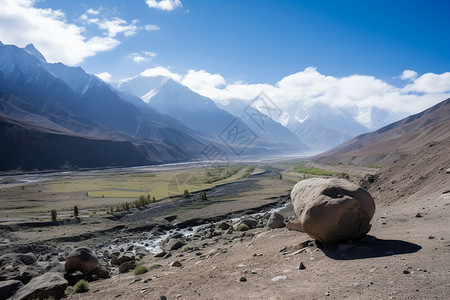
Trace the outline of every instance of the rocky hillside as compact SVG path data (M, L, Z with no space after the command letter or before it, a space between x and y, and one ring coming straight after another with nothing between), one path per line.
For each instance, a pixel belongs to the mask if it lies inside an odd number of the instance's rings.
M450 98L420 113L408 117L384 127L376 131L358 136L341 145L321 154L317 157L320 161L325 162L337 161L346 162L350 161L376 164L382 161L388 157L397 158L397 154L414 153L419 149L428 143L446 140L450 137Z

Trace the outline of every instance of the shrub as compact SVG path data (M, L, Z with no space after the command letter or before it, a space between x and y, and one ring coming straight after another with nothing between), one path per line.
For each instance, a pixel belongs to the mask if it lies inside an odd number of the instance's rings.
M186 188L184 191L184 197L186 197L186 198L190 196L190 194L188 190Z
M75 218L77 218L79 214L79 211L77 206L75 205L73 209L73 213Z
M145 273L148 272L148 268L147 267L142 265L139 265L135 267L134 271L134 275L140 275Z
M56 222L57 218L57 211L55 210L51 210L51 220L54 222Z
M74 293L80 293L87 292L89 289L88 282L85 280L79 280L74 286L74 290L73 288Z
M203 190L200 194L201 198L201 200L207 200L207 197L205 192Z
M240 224L237 228L238 231L246 231L250 229L246 224Z

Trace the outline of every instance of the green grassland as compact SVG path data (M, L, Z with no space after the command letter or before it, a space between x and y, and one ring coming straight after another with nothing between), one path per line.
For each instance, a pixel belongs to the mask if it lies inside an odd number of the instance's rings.
M339 172L329 171L313 167L308 167L301 163L297 163L293 165L293 168L294 172L300 173L313 175L320 176L333 176L339 174Z
M50 182L45 184L45 191L49 193L69 193L84 192L88 197L103 198L128 198L133 199L137 198L141 195L150 195L158 200L170 196L177 196L182 194L185 189L192 192L210 188L219 184L230 182L239 179L244 171L245 166L235 166L231 167L220 167L212 169L199 169L179 170L161 171L150 173L128 174L109 174L101 176L90 176L73 178L69 181Z

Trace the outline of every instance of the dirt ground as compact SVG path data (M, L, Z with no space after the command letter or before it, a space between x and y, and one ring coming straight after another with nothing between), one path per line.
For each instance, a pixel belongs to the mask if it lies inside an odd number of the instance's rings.
M305 234L284 229L257 229L247 232L246 236L229 241L232 236L223 238L216 243L193 252L177 252L168 259L156 258L151 255L146 255L141 263L151 268L149 272L135 277L130 273L114 276L110 279L91 283L89 293L71 295L69 299L159 299L160 295L171 299L447 299L450 292L450 234L448 230L450 221L450 194L435 193L431 195L409 199L407 206L402 203L379 206L372 222L373 226L368 238L353 244L341 245L337 248L323 249L309 247L297 253L305 245L298 245L311 239ZM169 263L180 260L182 268L170 267ZM305 269L299 270L300 263L304 263ZM419 211L424 216L415 217ZM288 216L293 212L285 211ZM249 237L249 232L255 236Z
M168 258L157 258L149 253L138 263L149 267L149 272L136 276L131 272L120 274L115 271L111 278L90 283L88 293L72 294L70 288L66 291L68 299L161 299L162 295L169 299L448 299L450 292L450 195L450 175L446 171L450 166L445 143L431 146L382 168L355 169L351 166L321 166L344 172L353 172L362 175L379 171L377 179L369 188L375 199L377 206L369 235L360 241L328 247L316 246L306 234L285 229L256 228L245 232L224 233L220 236L205 240L199 246L199 250L189 251L177 250ZM220 201L210 206L181 212L185 219L207 213L215 214L236 209L231 198L256 199L269 199L286 192L295 184L289 178L296 175L286 168L286 177L278 181L271 177L255 179L260 187L253 192L242 193L241 197L232 196L228 199L217 197ZM288 207L280 212L288 218L293 218L292 208ZM401 186L391 182L396 177L403 178ZM105 238L116 239L117 233L105 234ZM170 266L174 261L180 261L181 267ZM116 222L102 223L105 229ZM253 201L242 201L244 207ZM72 245L81 246L83 241ZM419 180L425 181L417 187ZM301 262L305 268L299 269ZM419 157L425 159L421 163Z

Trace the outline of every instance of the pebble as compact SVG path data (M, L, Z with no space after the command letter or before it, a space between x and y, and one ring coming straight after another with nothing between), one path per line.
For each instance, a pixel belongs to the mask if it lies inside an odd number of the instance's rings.
M287 276L277 276L271 279L272 282L277 282L282 280L286 280L287 278Z
M160 295L160 300L167 300L167 297L163 295L161 297Z
M407 270L403 270L403 274L408 274L411 273Z
M300 262L299 269L299 270L303 270L306 269L305 264L304 266L303 262Z
M246 282L247 281L246 277L242 276L243 277L240 277L239 281L242 282Z
M326 296L330 296L330 292L326 292L325 295Z

